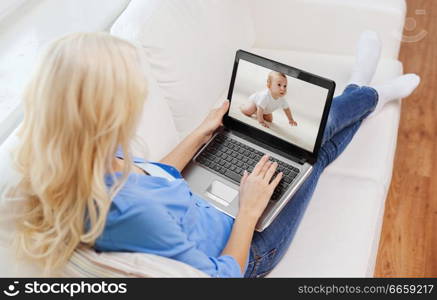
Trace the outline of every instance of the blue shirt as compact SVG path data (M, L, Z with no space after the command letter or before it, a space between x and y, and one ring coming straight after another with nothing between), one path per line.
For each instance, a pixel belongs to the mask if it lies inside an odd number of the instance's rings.
M174 167L160 163L153 163L174 176L175 180L171 181L162 177L131 173L127 181L113 199L107 218L103 233L97 240L94 247L99 251L126 251L150 253L174 259L188 264L204 272L213 277L242 277L240 266L232 256L221 255L230 235L234 219L212 207L204 200L192 192L180 173ZM107 173L104 179L108 188L113 185L113 178ZM139 158L134 158L135 163L146 162ZM123 175L117 171L114 175L118 178Z

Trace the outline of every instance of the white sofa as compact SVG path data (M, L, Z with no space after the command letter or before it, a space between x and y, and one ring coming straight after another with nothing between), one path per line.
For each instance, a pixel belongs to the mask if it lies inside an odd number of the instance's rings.
M110 33L133 41L143 47L147 53L150 94L138 134L148 145L148 159L159 159L196 126L213 106L220 102L228 88L235 51L241 48L335 80L337 84L336 95L345 87L353 63L356 40L362 31L368 29L375 30L381 35L384 45L382 57L374 82L380 82L402 74L402 64L397 60L406 10L405 0L250 0L133 0L118 2L121 15L114 20ZM274 277L358 277L373 276L386 196L390 185L400 112L400 103L394 101L378 115L367 119L345 152L323 173L287 254L269 276ZM0 247L0 270L13 259ZM1 148L2 159L7 152L8 140ZM104 9L93 14L103 14L108 11ZM120 15L112 10L111 15ZM91 30L104 30L104 27ZM18 276L27 274L13 273Z

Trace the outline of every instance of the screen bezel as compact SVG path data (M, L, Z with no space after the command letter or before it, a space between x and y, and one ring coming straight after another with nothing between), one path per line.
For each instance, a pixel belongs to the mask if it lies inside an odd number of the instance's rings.
M316 160L321 146L323 135L326 125L330 108L336 85L334 81L302 70L240 49L236 53L231 80L227 97L231 105L232 99L233 91L237 73L239 61L241 59L269 69L283 73L291 77L319 86L328 90L327 96L315 144L312 152L302 148L297 145L293 144L261 130L246 124L230 116L228 111L223 118L223 123L228 129L233 130L247 136L252 137L257 136L257 140L281 151L313 164Z

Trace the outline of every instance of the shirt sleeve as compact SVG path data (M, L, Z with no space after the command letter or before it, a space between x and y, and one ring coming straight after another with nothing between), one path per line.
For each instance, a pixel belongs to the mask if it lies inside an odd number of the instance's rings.
M232 256L225 255L216 257L208 256L197 248L195 243L189 240L187 236L175 218L170 215L165 209L151 205L144 206L132 206L115 218L113 222L105 227L105 230L102 236L107 238L101 238L96 241L96 249L103 251L126 251L150 253L174 259L188 264L204 272L212 277L242 277L241 267Z

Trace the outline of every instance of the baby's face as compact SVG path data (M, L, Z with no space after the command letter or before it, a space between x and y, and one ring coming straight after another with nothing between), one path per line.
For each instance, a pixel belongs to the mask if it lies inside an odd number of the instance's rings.
M273 76L273 78L271 80L269 88L272 96L275 99L277 99L286 95L287 91L287 79L281 76Z

